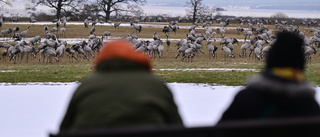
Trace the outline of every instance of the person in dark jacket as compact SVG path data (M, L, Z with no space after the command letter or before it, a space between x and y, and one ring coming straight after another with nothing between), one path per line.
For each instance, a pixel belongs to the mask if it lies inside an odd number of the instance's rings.
M266 65L264 70L257 76L249 80L245 88L237 93L233 101L223 114L219 122L220 123L235 120L248 120L274 118L284 118L310 116L320 116L320 110L319 105L315 98L315 91L312 85L304 79L305 61L303 39L291 32L279 32L275 42L272 46L266 59Z
M94 73L84 80L74 93L68 107L65 115L60 126L60 131L73 131L91 129L111 128L120 127L154 126L173 125L182 125L183 124L171 92L165 84L159 78L152 74L152 68L150 59L145 54L136 52L135 51L132 44L124 40L114 40L114 41L106 43L95 60L95 64L96 64Z

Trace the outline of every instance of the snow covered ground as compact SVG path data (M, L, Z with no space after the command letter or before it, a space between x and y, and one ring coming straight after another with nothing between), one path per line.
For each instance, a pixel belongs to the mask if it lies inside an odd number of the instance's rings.
M49 133L54 133L58 132L58 128L68 103L74 90L78 85L78 83L19 83L14 85L7 83L0 83L0 108L2 108L0 114L0 137L47 137ZM210 126L214 125L219 119L224 110L228 107L236 93L243 87L241 86L213 86L209 84L179 83L169 83L167 84L172 91L175 101L179 108L179 111L184 123L187 127ZM316 99L320 102L320 96L318 93ZM320 87L316 88L319 94Z
M1 110L0 117L0 137L46 137L50 133L54 133L58 131L58 128L72 94L78 84L76 83L22 83L13 85L6 83L0 83L1 92L0 93L0 106ZM218 86L211 86L207 84L177 83L168 83L169 88L171 89L185 125L189 127L214 125L216 123L224 109L228 106L237 90L242 87Z

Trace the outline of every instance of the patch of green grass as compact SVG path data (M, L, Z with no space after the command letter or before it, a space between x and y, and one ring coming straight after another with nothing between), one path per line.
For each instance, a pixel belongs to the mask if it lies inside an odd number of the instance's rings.
M156 71L156 73L154 73L164 79L165 82L169 82L188 83L213 83L223 85L228 85L232 86L241 85L251 76L258 73L254 72L246 71Z
M69 82L80 81L87 76L92 72L92 65L87 63L77 63L69 64L71 63L66 64L62 63L64 64L52 64L48 65L42 64L34 64L30 65L26 64L14 64L6 66L2 66L1 65L0 70L16 70L16 72L0 72L0 78L1 82L9 82L13 83L20 82Z

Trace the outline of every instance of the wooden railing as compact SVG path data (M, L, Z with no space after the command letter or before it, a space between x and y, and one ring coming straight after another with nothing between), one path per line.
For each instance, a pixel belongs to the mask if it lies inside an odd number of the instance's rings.
M88 130L72 132L61 132L57 134L50 134L49 137L320 137L320 117L301 117L299 118L292 118L274 119L256 120L252 120L232 121L228 122L220 123L215 126L209 127L201 127L187 128L180 126L174 126L152 127L139 127L104 129Z

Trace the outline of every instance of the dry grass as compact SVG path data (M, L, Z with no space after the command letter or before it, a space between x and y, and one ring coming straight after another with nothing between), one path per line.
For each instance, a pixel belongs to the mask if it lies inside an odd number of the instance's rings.
M82 59L73 62L65 55L60 62L53 62L52 64L48 64L38 61L38 59L32 59L27 63L25 59L17 61L17 64L1 58L0 63L0 70L18 70L18 72L2 73L0 71L0 82L43 82L56 81L67 82L80 80L92 72L92 59L89 61ZM206 42L202 43L205 54L198 53L192 62L181 61L181 56L176 59L174 58L177 52L177 48L174 41L169 48L165 45L164 57L153 59L153 65L155 69L166 68L248 68L259 69L264 67L264 60L259 60L252 58L243 58L239 57L241 41L239 45L235 45L234 53L236 57L234 58L224 58L224 54L221 49L218 42L214 42L213 44L218 45L217 57L215 58L209 57L206 47ZM257 73L255 72L243 72L233 71L229 72L219 71L195 71L191 72L177 71L155 71L155 73L168 82L182 82L205 83L217 83L227 85L240 85L250 76ZM97 25L96 35L101 36L104 31L110 31L113 37L125 37L134 31L132 27L125 27L121 26L117 29L110 25L105 26ZM317 54L312 56L312 62L307 65L307 78L319 85L320 81L318 69L320 68L319 55ZM90 27L88 29L81 25L67 25L66 38L81 38L88 39ZM165 35L161 32L163 28L147 27L143 27L142 32L137 35L141 38L152 38L154 32L158 32L159 37L165 40ZM30 30L27 37L33 37L37 35L44 37L44 25L31 25ZM172 32L169 38L172 39L184 39L189 30L187 29L180 28L175 36ZM235 29L226 29L226 37L234 37L239 39L243 39L243 35L238 35ZM16 26L20 26L20 32L26 29L30 25L24 25L4 24L0 29L12 28ZM310 31L311 28L304 27L299 28L309 37L313 35ZM197 28L195 33L204 33L204 29ZM273 26L271 25L267 27L275 32L278 30ZM179 26L191 26L191 24L184 23ZM230 24L229 28L239 26L236 24ZM166 23L158 23L156 24L167 25ZM48 26L53 28L54 24ZM213 26L218 26L218 24L214 24ZM218 33L218 38L220 38Z

